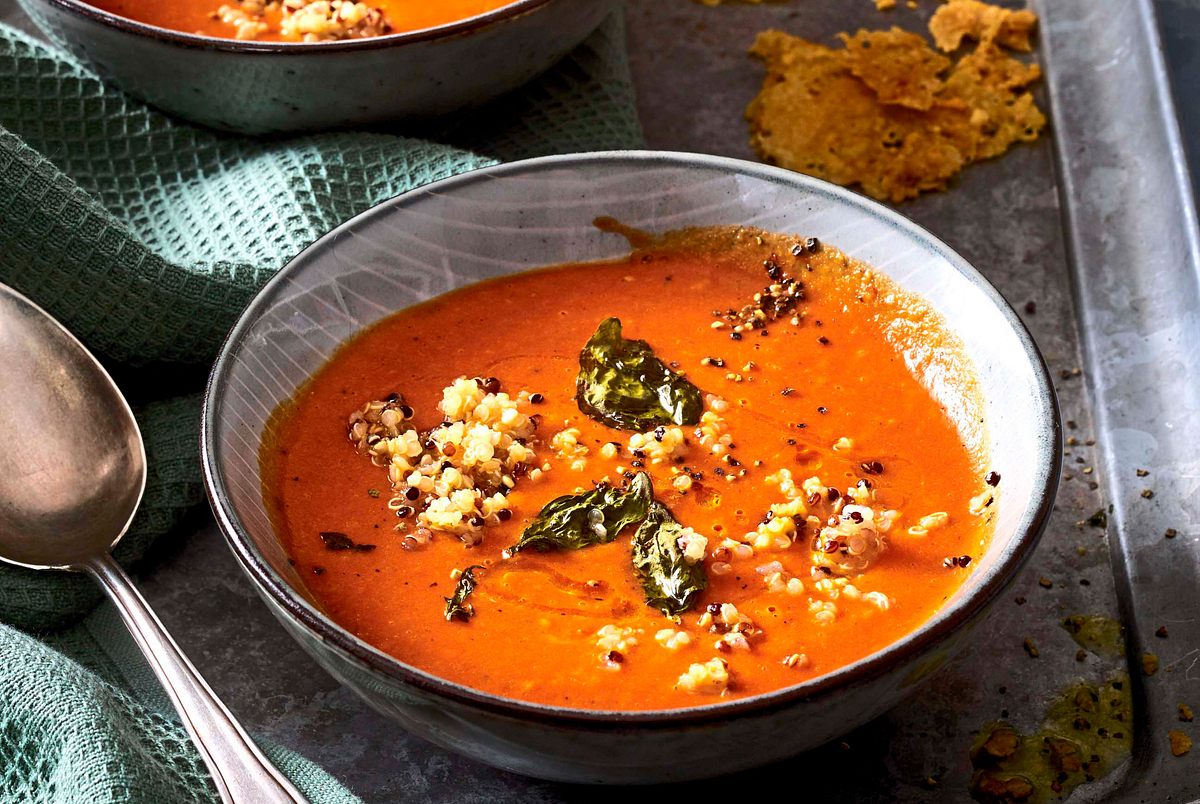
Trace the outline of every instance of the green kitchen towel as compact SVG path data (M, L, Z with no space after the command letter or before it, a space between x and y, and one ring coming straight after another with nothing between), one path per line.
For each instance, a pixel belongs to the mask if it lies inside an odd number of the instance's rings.
M624 54L624 31L614 18L547 75L485 109L446 120L426 140L383 133L330 133L283 139L252 139L211 132L176 120L118 92L57 50L0 25L0 281L15 287L54 314L104 361L131 397L147 444L150 474L144 503L117 556L124 563L137 562L154 539L180 537L180 522L203 501L198 456L199 388L223 336L256 290L286 261L320 235L375 203L427 182L502 160L540 154L636 147L641 141ZM214 794L198 756L110 606L96 607L101 595L86 578L64 574L37 574L4 565L0 575L0 801L107 802L212 801ZM263 744L270 755L314 801L352 801L353 797L318 767L283 749ZM71 411L47 411L48 426Z

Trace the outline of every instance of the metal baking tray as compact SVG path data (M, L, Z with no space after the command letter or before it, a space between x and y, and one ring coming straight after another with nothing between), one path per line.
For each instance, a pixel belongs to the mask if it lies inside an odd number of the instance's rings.
M1075 682L1129 673L1135 701L1134 748L1128 763L1074 793L1071 801L1161 802L1200 799L1200 747L1181 759L1169 754L1167 731L1178 727L1200 742L1200 724L1177 722L1179 702L1200 710L1200 463L1200 385L1195 368L1200 329L1200 246L1193 193L1152 0L1031 0L1041 19L1037 56L1046 74L1038 97L1052 119L1047 135L994 161L969 167L949 190L900 205L899 210L947 241L992 280L1022 315L1055 373L1071 445L1051 525L1025 572L983 625L978 650L951 663L908 703L830 746L761 770L661 792L686 801L757 792L831 802L967 801L971 745L985 724L1002 717L1026 732L1038 728L1048 702ZM611 800L619 791L550 784L507 774L452 755L398 731L313 666L256 601L212 524L204 520L181 546L160 545L143 570L143 590L201 670L250 729L313 758L367 800L524 802ZM761 69L745 56L756 32L773 27L829 43L838 31L895 24L920 32L937 3L928 0L881 15L868 0L810 0L710 8L688 0L627 0L627 36L648 146L751 158L742 110L761 84ZM1060 623L1073 614L1108 616L1126 624L1126 655L1076 657L1079 647ZM1146 678L1139 660L1144 649L1159 655L1161 670ZM1081 523L1098 510L1107 511L1107 529ZM0 0L0 19L17 21L11 0ZM1039 647L1036 659L1022 648L1027 637ZM234 628L228 611L241 612Z
M1032 0L1041 20L1037 56L1046 75L1038 97L1052 120L1046 137L989 163L969 167L951 189L898 207L956 248L993 281L1025 319L1055 374L1068 436L1064 475L1051 524L1030 565L989 617L979 648L942 671L918 696L840 742L770 769L695 787L696 794L734 794L743 785L803 784L804 797L835 802L967 801L973 741L989 722L1003 718L1025 733L1037 730L1050 703L1079 681L1100 682L1124 670L1130 676L1135 704L1131 758L1106 776L1076 789L1070 801L1186 802L1200 797L1197 756L1172 757L1167 732L1177 728L1200 741L1194 724L1179 722L1177 704L1200 705L1200 506L1197 502L1200 393L1194 354L1200 343L1200 254L1195 203L1154 8L1149 0ZM644 75L671 69L682 85L638 85L650 145L708 151L718 142L729 155L749 156L734 94L746 101L757 88L758 74L741 63L743 49L756 31L772 26L822 42L839 31L898 24L920 32L936 3L879 15L868 2L810 2L676 12L674 20L650 24L664 12L638 3L629 23L635 43L660 27L693 32L694 42L634 47ZM1125 624L1125 655L1084 655L1061 621L1074 614L1114 618ZM1159 672L1143 675L1142 652L1159 656ZM693 106L671 108L673 94L700 99ZM1106 512L1107 528L1086 522L1098 510ZM1023 648L1027 638L1038 648L1036 659Z

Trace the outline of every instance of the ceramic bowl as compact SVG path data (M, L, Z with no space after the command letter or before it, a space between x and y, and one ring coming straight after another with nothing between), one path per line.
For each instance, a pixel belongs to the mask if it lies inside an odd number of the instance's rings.
M1054 393L1043 360L1017 316L988 282L944 244L898 214L847 191L799 174L735 160L674 153L616 152L545 158L488 168L436 183L390 200L340 226L294 259L256 296L230 335L212 372L203 418L203 462L210 501L234 554L274 614L322 667L402 726L444 747L521 774L575 782L646 783L712 776L779 759L819 745L879 715L908 694L972 639L972 627L1032 551L1051 509L1061 457L1061 436ZM993 542L957 594L925 625L889 647L835 672L770 694L666 712L612 712L565 709L501 698L446 681L380 652L332 622L313 602L281 547L265 509L257 453L266 417L353 335L395 311L478 280L556 263L613 258L627 253L626 242L591 225L602 214L651 232L693 226L748 224L772 231L814 235L867 262L931 303L961 339L977 368L984 397L991 465L1004 476Z
M253 134L364 126L375 123L430 118L479 104L517 87L546 70L590 34L615 7L617 0L517 0L498 10L466 20L426 30L344 42L280 43L229 40L172 31L119 17L76 0L19 0L21 6L47 35L106 78L137 97L180 116L215 128Z

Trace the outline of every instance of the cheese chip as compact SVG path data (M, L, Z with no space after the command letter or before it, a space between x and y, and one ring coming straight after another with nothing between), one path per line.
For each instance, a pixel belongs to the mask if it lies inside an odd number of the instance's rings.
M1027 10L1013 10L974 0L952 0L940 7L930 20L929 28L938 47L947 53L959 48L964 38L969 38L984 44L996 44L1014 50L1028 52L1032 49L1030 37L1037 20L1036 14Z
M929 49L919 36L896 31L842 35L846 49L834 49L777 31L767 31L759 35L750 53L765 63L767 73L761 91L746 109L752 145L762 160L846 186L857 186L874 198L897 202L947 187L949 179L971 162L998 156L1016 142L1035 140L1047 122L1026 88L1040 77L1040 69L1008 56L994 44L983 44L953 65Z
M929 48L921 36L894 27L889 31L860 30L852 36L844 33L839 35L845 46L847 59L851 72L875 92L880 102L924 110L933 106L935 94L942 86L941 74L951 65L950 60Z
M963 147L972 144L970 113L963 104L939 105L927 111L880 103L876 94L851 71L844 53L775 31L760 34L751 52L767 64L767 77L762 91L746 110L752 133L752 143L763 160L844 185L857 185L876 198L898 201L913 197L925 190L944 189L949 178L959 171L969 158Z

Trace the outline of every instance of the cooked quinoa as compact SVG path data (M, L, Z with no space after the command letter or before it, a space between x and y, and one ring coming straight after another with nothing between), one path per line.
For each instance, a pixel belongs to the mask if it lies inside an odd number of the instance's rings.
M877 517L874 508L858 505L845 505L829 518L813 540L812 559L814 567L827 569L837 575L857 575L866 571L888 547L885 537L895 518L891 516L885 516L886 512Z
M241 0L235 3L220 5L215 14L216 19L234 27L236 39L253 40L269 32L267 14L279 12L280 33L283 37L308 42L331 41L379 36L388 33L390 29L382 10L369 4L347 0Z
M658 644L669 650L676 651L690 644L691 642L691 637L686 631L678 630L671 628L661 629L655 633L655 639Z
M634 629L613 624L604 626L595 633L596 645L600 652L600 660L606 668L614 670L620 669L629 654L639 642L637 636L639 632Z
M686 562L693 564L703 561L707 553L708 537L700 534L691 527L685 527L676 541Z
M781 662L787 667L793 667L802 669L806 669L811 666L811 662L808 656L802 653L794 653L785 657Z
M241 40L252 40L268 32L269 27L264 18L265 8L265 3L260 0L245 0L231 5L220 5L215 15L218 20L235 28L235 38Z
M970 500L969 507L970 513L979 516L986 514L993 503L995 498L995 494L993 488L988 488Z
M713 647L716 651L728 653L736 651L747 653L753 651L753 644L762 637L763 632L752 619L742 612L733 603L711 603L697 621L698 626L718 635Z
M565 461L569 461L570 468L574 471L582 472L587 466L587 457L590 451L588 447L579 441L581 434L579 428L568 427L558 432L551 438L550 445L556 456Z
M628 449L631 455L651 464L665 463L687 453L687 445L683 429L677 426L661 426L645 433L635 433L629 438Z
M506 494L523 478L536 479L545 468L536 468L537 456L534 450L536 429L534 420L521 409L529 403L530 394L522 392L515 398L499 390L499 381L460 377L444 389L438 407L445 418L441 424L422 434L406 424L415 414L399 394L370 402L349 417L349 439L378 466L385 467L394 493L388 504L402 521L396 526L416 546L428 542L432 531L454 534L470 545L480 542L484 526L508 518Z
M724 694L730 685L730 676L727 663L723 659L714 658L704 663L694 663L681 675L676 683L676 688L685 692L718 696Z
M283 0L283 15L280 26L283 36L299 38L306 42L351 39L377 36L387 33L389 28L381 10L368 4L346 0Z
M949 515L945 512L935 512L921 518L916 525L908 527L908 533L913 536L922 537L927 536L930 532L946 526L949 522Z

